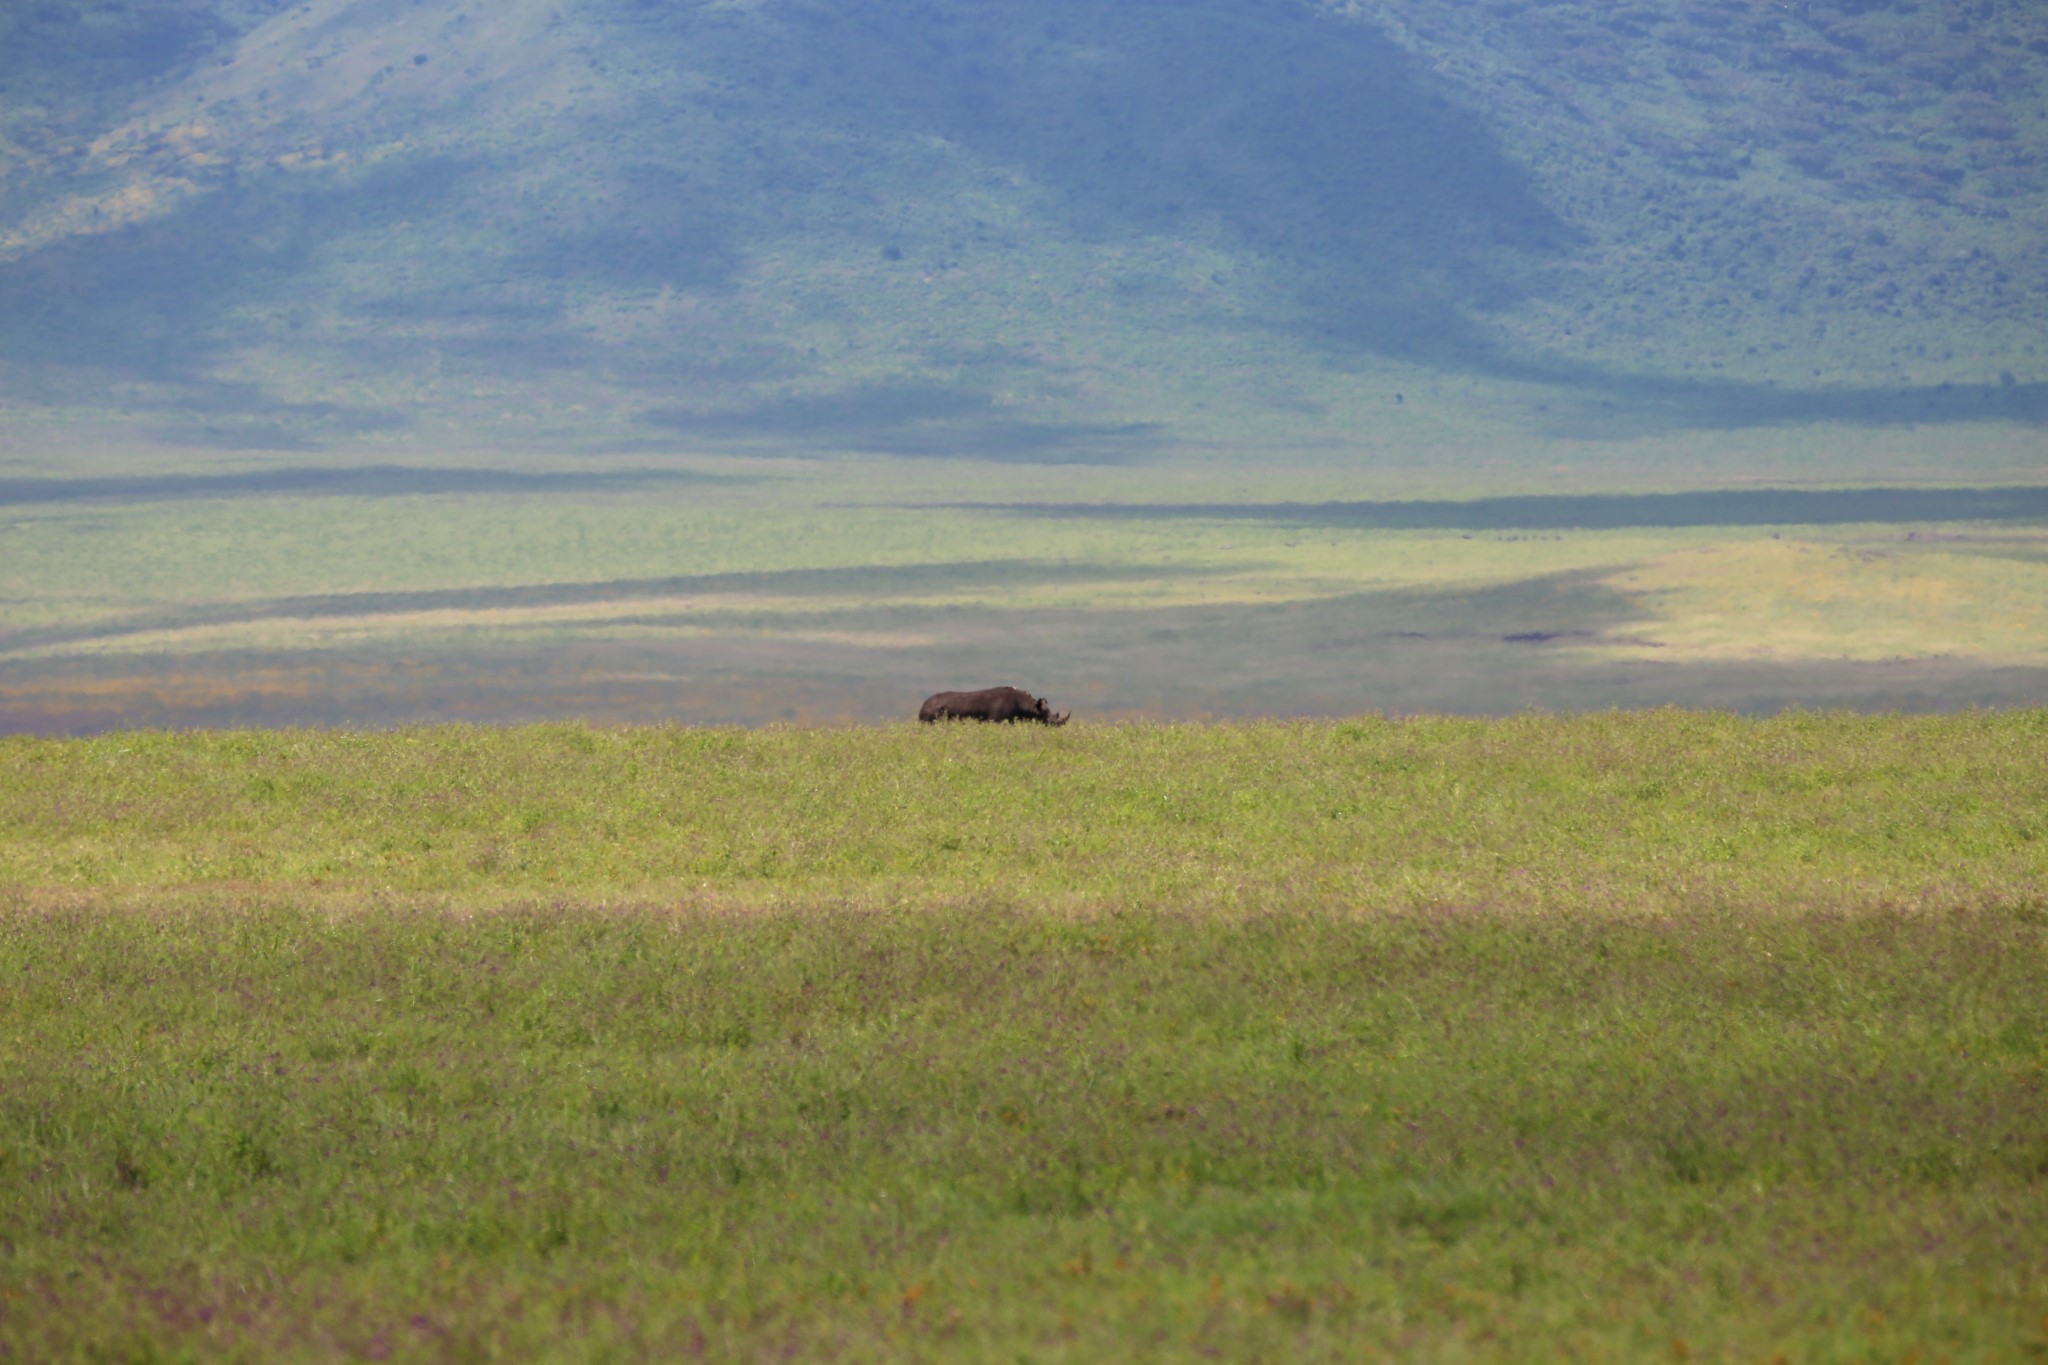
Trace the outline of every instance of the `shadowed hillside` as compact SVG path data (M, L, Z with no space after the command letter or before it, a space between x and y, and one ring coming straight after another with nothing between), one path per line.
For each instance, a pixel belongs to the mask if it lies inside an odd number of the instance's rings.
M104 0L0 16L0 393L19 412L123 417L168 440L217 448L307 448L343 439L445 441L471 431L542 447L666 442L1103 463L1143 458L1261 421L1327 439L1353 429L1361 380L1433 369L1556 390L1565 406L1536 423L1597 434L1756 421L1939 419L1956 390L1993 396L1952 416L2040 422L2048 265L2037 224L2048 209L2048 11L2013 0L1870 7L1854 1L1518 5L907 1L643 4L628 0L314 0L307 5Z

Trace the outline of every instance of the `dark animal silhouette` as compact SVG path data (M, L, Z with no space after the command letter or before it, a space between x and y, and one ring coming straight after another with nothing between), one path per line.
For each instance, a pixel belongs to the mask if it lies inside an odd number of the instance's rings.
M919 712L919 721L963 720L1011 722L1032 721L1056 726L1065 724L1072 713L1054 714L1047 701L1015 687L1005 686L967 692L940 692L926 699Z

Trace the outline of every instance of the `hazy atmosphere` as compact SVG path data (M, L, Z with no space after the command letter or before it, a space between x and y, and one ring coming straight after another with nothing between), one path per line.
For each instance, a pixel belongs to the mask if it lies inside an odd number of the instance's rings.
M0 8L0 727L54 732L145 725L558 718L829 722L907 717L930 689L1017 681L1089 716L1287 715L1657 704L1941 709L2048 697L2048 9L2022 0L1573 3L967 0L84 0Z
M0 0L0 1362L728 1362L2008 1365L2048 1351L2048 0Z

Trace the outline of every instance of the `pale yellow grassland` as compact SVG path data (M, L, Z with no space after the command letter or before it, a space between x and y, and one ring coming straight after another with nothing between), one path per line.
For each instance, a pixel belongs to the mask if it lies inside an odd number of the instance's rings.
M1614 652L1667 659L1848 659L1969 657L1996 664L2048 663L2048 558L2028 559L2014 552L2048 553L2048 534L2006 531L1971 543L1906 541L1894 531L1881 539L1755 538L1691 547L1615 573L1604 582L1639 599L1649 615L1636 635L1659 645L1608 646Z

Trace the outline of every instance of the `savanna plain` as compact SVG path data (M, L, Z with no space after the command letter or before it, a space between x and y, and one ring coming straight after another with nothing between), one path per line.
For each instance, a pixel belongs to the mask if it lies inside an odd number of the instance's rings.
M2048 11L2033 0L1409 3L495 0L103 0L0 8L0 1360L972 1360L2010 1362L2048 1353L2048 390L2039 326L2048 304ZM1004 682L1047 693L1068 727L917 727L926 692Z
M1687 710L1210 724L725 729L671 726L153 732L0 740L0 1345L14 1359L1238 1359L2011 1361L2048 1349L2048 768L2048 712L2023 708L1922 717L1793 711L1762 719Z
M870 723L909 716L932 689L1019 683L1090 719L1183 719L1702 705L1765 713L1791 705L1917 711L2039 703L2048 696L2048 510L2036 429L2012 423L1874 430L1841 423L1602 440L1530 435L1492 411L1502 387L1446 383L1410 389L1355 451L1189 452L1123 465L1014 465L964 459L762 457L708 449L518 458L487 450L297 454L54 446L22 455L0 481L0 732L85 733L116 727L352 725L579 719L602 723Z

